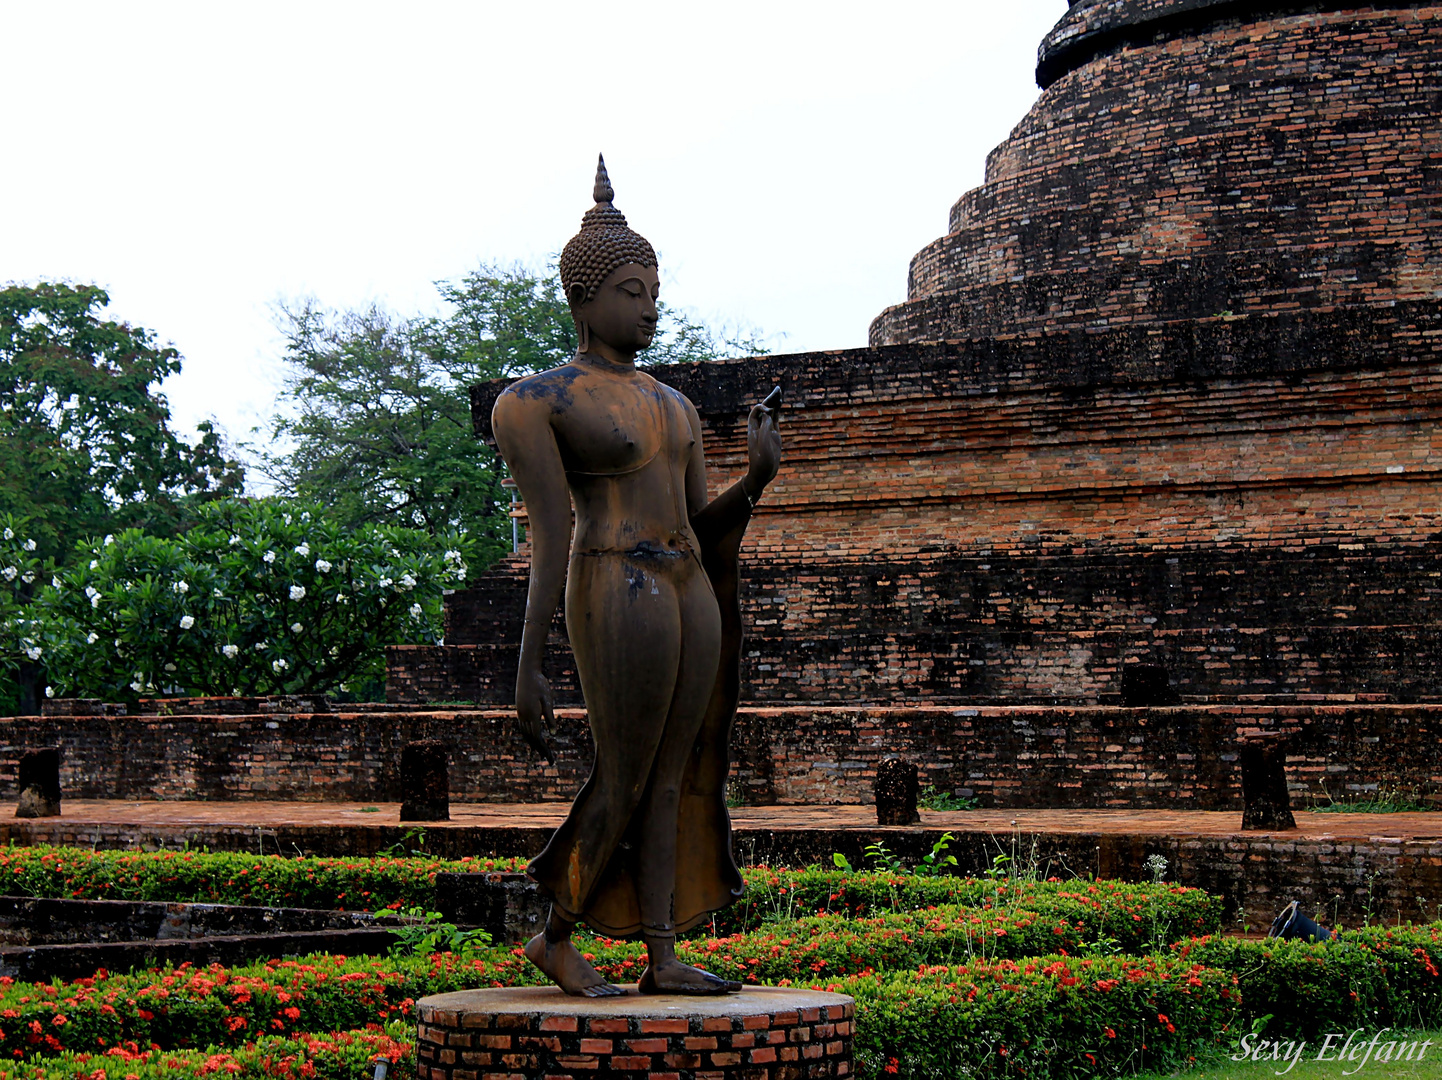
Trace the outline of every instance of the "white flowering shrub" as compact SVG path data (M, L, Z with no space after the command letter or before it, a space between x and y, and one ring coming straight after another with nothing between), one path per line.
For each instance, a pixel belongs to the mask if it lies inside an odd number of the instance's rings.
M343 527L327 519L319 506L273 500L215 502L200 509L200 522L181 537L162 539L133 530L94 542L73 567L43 585L28 607L27 638L42 650L49 683L55 696L124 699L168 693L228 694L325 693L353 680L379 677L387 645L434 642L441 632L441 594L466 580L465 541L454 535L434 536L422 530L385 526Z
M22 662L44 663L45 647L42 630L34 621L30 603L49 575L49 566L36 556L37 542L28 535L24 523L13 517L0 517L0 683L8 684Z

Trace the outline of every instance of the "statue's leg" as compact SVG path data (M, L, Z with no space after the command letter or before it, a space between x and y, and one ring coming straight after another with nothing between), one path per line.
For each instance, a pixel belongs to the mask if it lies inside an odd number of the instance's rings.
M721 624L715 597L698 571L684 578L677 588L681 612L681 647L675 689L645 795L637 811L639 854L635 868L643 936L648 946L649 965L639 984L642 992L712 994L740 990L740 984L721 979L675 959L675 901L677 874L686 872L684 861L677 858L677 829L681 784L714 687L720 648Z

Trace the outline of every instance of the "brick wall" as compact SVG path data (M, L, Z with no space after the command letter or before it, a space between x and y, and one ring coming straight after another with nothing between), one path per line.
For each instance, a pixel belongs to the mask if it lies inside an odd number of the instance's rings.
M989 155L984 186L964 194L951 211L947 233L912 259L906 302L881 314L871 328L872 344L943 340L1061 326L1115 326L1120 322L1379 303L1438 296L1442 274L1442 6L1398 3L1288 14L1285 4L1228 5L1228 18L1184 18L1157 35L1157 20L1200 5L1172 0L1077 5L1043 46L1040 76L1051 84L1006 141ZM1097 29L1092 46L1069 47Z
M744 411L775 381L787 388L784 470L759 507L743 550L744 696L750 701L1106 701L1128 662L1165 664L1180 694L1193 698L1362 692L1413 702L1442 692L1436 657L1442 451L1442 323L1437 305L1412 304L1376 317L1359 311L1262 317L1093 333L774 357L658 371L699 403L714 488L741 471ZM526 589L524 552L448 600L447 647L392 650L388 693L392 700L510 702ZM550 671L561 701L580 702L560 620L554 626ZM475 412L484 436L497 385L475 388Z
M1215 809L1240 807L1234 743L1241 734L1277 730L1291 735L1288 774L1297 802L1354 796L1379 785L1411 791L1442 806L1442 706L1332 705L1187 706L1163 709L1008 707L948 708L836 707L742 708L732 742L733 788L750 806L783 803L869 803L875 768L884 757L898 753L920 764L924 784L977 797L984 806ZM457 802L533 802L572 799L591 768L592 750L582 710L565 709L551 734L558 763L540 763L516 736L512 713L506 710L197 716L55 717L0 719L0 796L14 796L16 761L27 747L62 746L62 787L66 798L399 801L399 748L412 739L439 739L450 746L450 791Z

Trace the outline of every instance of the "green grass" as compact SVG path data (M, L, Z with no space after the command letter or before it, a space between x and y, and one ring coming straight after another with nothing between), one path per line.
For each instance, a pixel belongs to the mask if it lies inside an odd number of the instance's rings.
M1384 814L1408 812L1423 812L1439 808L1417 800L1414 794L1397 789L1380 786L1375 792L1359 793L1349 799L1314 805L1309 808L1312 812L1331 813L1365 813Z
M1164 1077L1179 1080L1269 1080L1278 1075L1284 1075L1290 1080L1339 1080L1345 1076L1360 1080L1442 1080L1442 1031L1410 1031L1402 1035L1388 1031L1377 1040L1378 1055L1389 1041L1417 1042L1421 1060L1404 1061L1364 1060L1365 1050L1356 1053L1353 1060L1336 1060L1336 1052L1344 1041L1336 1039L1330 1046L1327 1060L1316 1060L1323 1043L1321 1039L1305 1044L1296 1063L1287 1071L1291 1063L1285 1059L1289 1044L1283 1036L1282 1060L1272 1060L1270 1041L1263 1053L1263 1060L1232 1061L1230 1056L1240 1054L1240 1048L1184 1071L1139 1074L1138 1080L1160 1080ZM1253 1039L1249 1045L1255 1050L1268 1036L1264 1035ZM1429 1048L1420 1045L1429 1039L1433 1042ZM1359 1045L1354 1037L1353 1048Z

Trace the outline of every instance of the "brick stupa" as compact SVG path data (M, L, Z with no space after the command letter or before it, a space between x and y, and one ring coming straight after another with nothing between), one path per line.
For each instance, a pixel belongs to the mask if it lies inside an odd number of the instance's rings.
M730 483L744 467L745 410L778 381L786 389L785 467L752 521L746 544L744 699L760 704L852 704L1437 701L1442 575L1442 445L1442 6L1197 0L1077 0L1040 46L1037 104L987 161L986 182L952 207L947 233L913 259L905 301L875 319L869 348L658 369L653 374L687 393L703 416L713 484ZM446 647L393 650L389 682L392 700L510 702L526 587L525 548L449 600ZM580 702L559 621L549 667L561 701ZM474 388L474 419L483 438L499 384Z

